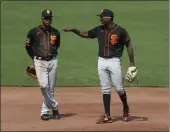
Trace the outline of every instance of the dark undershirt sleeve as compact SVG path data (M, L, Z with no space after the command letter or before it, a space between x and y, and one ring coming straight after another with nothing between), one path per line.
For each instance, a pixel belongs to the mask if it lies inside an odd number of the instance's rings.
M31 59L33 59L34 55L33 54L33 35L31 30L30 30L27 35L25 45L26 50Z

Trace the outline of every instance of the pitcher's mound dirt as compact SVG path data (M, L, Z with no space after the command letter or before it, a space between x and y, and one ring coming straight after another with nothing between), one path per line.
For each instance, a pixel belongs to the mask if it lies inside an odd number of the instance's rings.
M168 115L168 88L126 88L127 93L128 97L128 101L131 109L131 121L126 123L121 121L120 119L122 115L122 106L118 96L114 90L112 90L111 107L111 115L113 116L114 122L109 124L96 124L96 120L99 116L103 114L103 105L102 96L100 88L91 88L87 87L77 88L55 88L55 98L59 103L59 108L62 118L59 120L54 120L44 121L40 120L40 114L41 106L43 99L39 88L28 87L24 88L10 87L2 87L1 90L1 130L4 131L168 131L169 116Z

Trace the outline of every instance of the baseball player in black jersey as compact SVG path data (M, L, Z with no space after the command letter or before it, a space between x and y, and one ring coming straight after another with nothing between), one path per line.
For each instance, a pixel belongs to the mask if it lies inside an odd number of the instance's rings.
M122 80L122 76L120 60L121 57L124 49L124 45L126 46L129 57L130 65L126 74L125 79L130 82L132 82L135 78L137 74L137 72L134 60L134 54L131 42L130 43L130 38L127 31L125 29L113 22L114 15L112 11L108 9L103 9L98 16L100 17L100 20L102 25L94 27L94 28L88 31L81 31L76 29L70 28L64 28L65 33L66 32L72 32L84 38L92 38L90 39L97 38L98 40L99 49L98 54L98 72L100 80L101 88L101 90L103 94L103 99L105 114L100 117L97 121L96 123L100 124L103 123L108 123L112 122L112 119L110 115L110 99L111 101L110 90L111 86L110 81L111 80L114 85L117 92L122 102L123 106L123 121L128 121L129 113L129 106L127 102L127 97L125 89L123 87Z
M56 83L56 77L58 64L57 63L58 48L60 47L60 33L58 30L51 26L52 20L52 11L48 9L44 9L42 13L42 24L29 30L28 34L27 35L26 43L25 47L29 56L30 56L33 61L38 81L41 88L42 95L44 96L44 100L42 105L41 114L41 119L44 120L49 120L50 118L49 113L50 109L52 109L54 118L59 119L60 118L58 108L58 103L54 98L54 90Z

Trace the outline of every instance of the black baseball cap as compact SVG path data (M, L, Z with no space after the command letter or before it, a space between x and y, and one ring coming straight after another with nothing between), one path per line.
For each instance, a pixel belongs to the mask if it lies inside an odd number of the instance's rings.
M52 12L51 10L47 9L46 9L42 11L42 18L49 17L53 17Z
M102 17L114 18L114 15L112 11L108 9L104 9L100 11L100 14L96 15Z

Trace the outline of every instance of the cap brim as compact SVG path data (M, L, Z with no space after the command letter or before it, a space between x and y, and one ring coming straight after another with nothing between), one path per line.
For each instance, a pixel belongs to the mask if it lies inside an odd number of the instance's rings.
M42 16L42 18L49 17L55 17L53 16Z
M113 18L111 17L99 15L95 15L103 18Z

